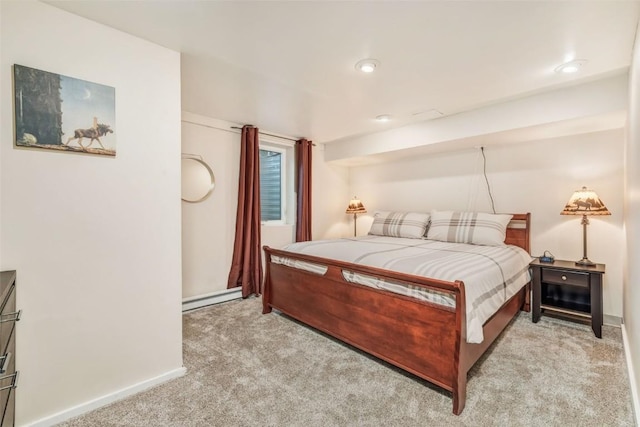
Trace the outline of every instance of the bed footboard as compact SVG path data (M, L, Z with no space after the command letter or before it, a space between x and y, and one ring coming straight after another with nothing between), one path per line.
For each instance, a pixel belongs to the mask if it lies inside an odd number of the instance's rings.
M320 258L280 251L265 247L267 265L263 297L263 313L268 313L274 308L287 315L443 388L453 393L453 413L460 414L465 406L467 368L464 366L467 358L459 352L466 341L466 329L464 287L463 282L447 282ZM342 269L349 271L432 289L450 294L455 298L456 304L455 308L438 305L385 291L347 282L342 275ZM271 262L271 255L284 256L327 266L326 274L321 275Z

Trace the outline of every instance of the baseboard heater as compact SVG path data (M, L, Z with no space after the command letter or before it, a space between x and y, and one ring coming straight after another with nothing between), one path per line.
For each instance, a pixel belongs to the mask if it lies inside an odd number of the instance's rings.
M241 289L239 286L238 288L228 289L198 296L183 299L182 304L182 311L184 312L219 303L230 301L236 299L240 299L242 296Z

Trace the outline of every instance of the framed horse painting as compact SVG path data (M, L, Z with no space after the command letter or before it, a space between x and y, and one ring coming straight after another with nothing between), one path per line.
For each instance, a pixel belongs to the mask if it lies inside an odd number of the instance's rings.
M21 147L110 156L116 156L115 107L115 88L104 85L15 64L14 69L14 96L15 142L16 147Z

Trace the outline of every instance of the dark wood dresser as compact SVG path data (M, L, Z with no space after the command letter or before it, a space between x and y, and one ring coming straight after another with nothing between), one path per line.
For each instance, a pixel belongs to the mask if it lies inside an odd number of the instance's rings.
M0 412L2 415L0 426L5 427L14 426L15 420L15 390L18 380L18 373L15 369L15 329L16 323L20 318L20 311L16 311L16 271L4 271L0 273Z

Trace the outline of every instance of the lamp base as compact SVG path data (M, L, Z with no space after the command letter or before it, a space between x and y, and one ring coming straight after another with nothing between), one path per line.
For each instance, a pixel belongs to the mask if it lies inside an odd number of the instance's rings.
M575 264L580 266L584 266L591 267L596 266L596 263L595 263L591 261L587 258L586 257L577 262L576 260Z

